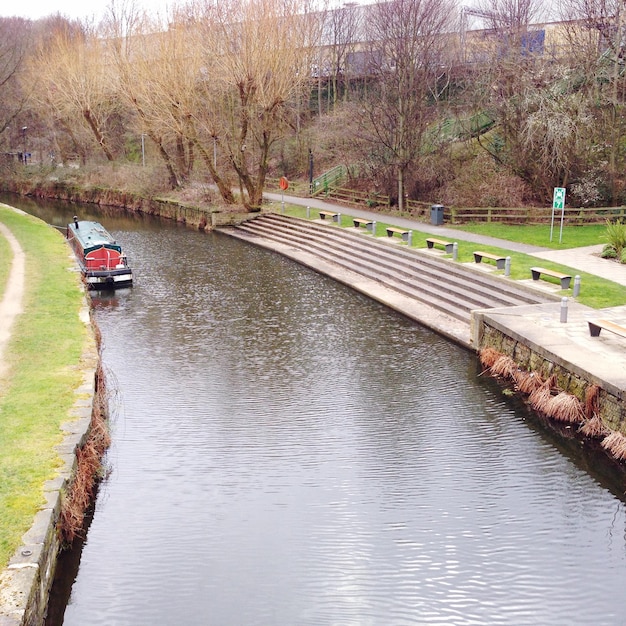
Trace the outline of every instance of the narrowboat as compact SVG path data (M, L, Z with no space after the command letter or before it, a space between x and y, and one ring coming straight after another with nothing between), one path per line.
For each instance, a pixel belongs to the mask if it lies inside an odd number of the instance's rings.
M132 269L128 266L127 259L120 246L104 228L101 224L91 221L79 221L76 216L73 222L67 226L67 238L77 258L83 277L89 289L113 289L119 287L132 285Z

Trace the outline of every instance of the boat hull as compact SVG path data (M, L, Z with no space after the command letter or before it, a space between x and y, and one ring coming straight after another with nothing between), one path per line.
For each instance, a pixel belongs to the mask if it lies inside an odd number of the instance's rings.
M133 273L120 246L106 230L98 222L79 221L74 217L74 223L69 224L67 228L67 239L75 254L84 280L89 289L112 289L131 286L133 282Z
M120 270L98 271L82 270L83 276L87 285L91 289L112 289L131 286L133 281L132 271L128 267Z

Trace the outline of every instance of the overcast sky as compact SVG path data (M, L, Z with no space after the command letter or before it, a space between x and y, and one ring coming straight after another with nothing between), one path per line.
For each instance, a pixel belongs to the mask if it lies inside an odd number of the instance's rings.
M0 0L0 17L17 16L32 19L37 19L58 13L70 18L100 18L112 0L21 0ZM135 0L136 5L140 7L146 7L162 14L166 13L167 7L176 4L176 0ZM462 0L458 4L471 6L475 4L475 0ZM543 3L544 7L555 4L554 0L547 0ZM360 4L368 4L375 0L356 0ZM339 5L343 4L342 0L335 0L331 5ZM125 0L118 0L119 5Z
M59 13L69 18L87 18L94 17L98 18L102 16L106 7L110 4L110 0L24 0L20 1L12 0L0 0L0 16L5 17L17 16L32 19L37 19ZM135 0L137 6L148 7L161 12L171 3L166 0Z

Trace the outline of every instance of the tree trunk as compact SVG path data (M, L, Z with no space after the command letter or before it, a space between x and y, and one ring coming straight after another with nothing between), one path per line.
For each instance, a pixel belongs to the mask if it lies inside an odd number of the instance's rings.
M113 161L114 159L113 155L110 151L106 142L106 140L103 134L100 130L96 121L91 114L91 112L88 108L83 111L83 116L87 122L93 133L97 141L101 147L109 161Z
M195 143L210 173L211 177L216 185L224 201L228 204L234 204L235 200L232 191L219 174L216 169L212 158L202 144L197 141Z
M404 170L401 166L398 170L397 180L398 184L398 209L401 214L404 210Z

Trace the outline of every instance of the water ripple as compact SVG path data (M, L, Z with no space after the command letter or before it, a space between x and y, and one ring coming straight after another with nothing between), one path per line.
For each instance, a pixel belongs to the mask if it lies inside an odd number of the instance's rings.
M140 279L131 293L99 304L96 315L104 337L104 359L118 380L124 409L113 425L112 473L103 485L66 616L68 625L215 624L383 625L422 624L612 624L625 622L626 549L624 505L568 457L501 397L492 383L478 378L474 356L322 276L270 254L220 236L205 236L168 229L133 233L127 239Z

